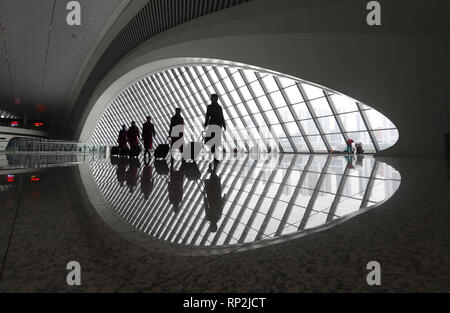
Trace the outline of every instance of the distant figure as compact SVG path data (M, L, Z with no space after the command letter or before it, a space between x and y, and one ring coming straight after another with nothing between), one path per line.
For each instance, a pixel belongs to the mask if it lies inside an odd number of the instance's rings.
M130 148L138 147L139 146L140 132L134 121L133 120L129 129L128 128L127 136L128 142L130 146Z
M218 103L218 94L212 94L210 98L212 103L207 107L207 110L204 125L206 129L209 125L216 125L226 130L226 127L224 118L222 108ZM216 140L220 141L222 136L219 134L214 134L214 136L217 136ZM215 144L211 146L211 152L215 154ZM205 138L205 143L211 140L213 136Z
M152 167L149 159L149 161L145 162L143 170L141 176L141 191L144 196L144 200L148 200L153 190L153 182L152 171Z
M119 133L118 139L117 141L120 148L128 148L127 141L127 130L125 125L122 125L122 128Z
M180 108L176 108L176 112L174 116L173 115L170 122L169 135L171 138L171 146L178 140L182 138L183 138L183 132L181 132L180 136L176 136L172 137L172 128L178 125L184 125L184 120L181 115L181 110ZM180 152L183 152L183 144L180 148Z
M144 157L145 159L147 153L148 153L150 157L150 150L153 150L153 139L156 137L154 124L150 122L152 121L151 120L150 116L146 116L146 122L143 124L142 129L142 136L144 144Z
M347 145L346 152L350 154L354 153L353 152L352 143L355 142L351 139L348 139L346 143Z
M210 232L217 232L217 222L220 220L225 202L225 197L222 197L222 188L220 178L216 173L216 166L219 161L213 161L214 165L212 169L210 164L209 170L211 174L209 179L205 180L205 193L204 197L205 203L205 215L206 219L210 222Z
M182 200L183 194L183 179L184 175L182 170L174 170L173 163L174 163L172 160L170 168L170 176L168 186L169 196L169 200L170 202L173 206L173 210L175 214L178 213Z

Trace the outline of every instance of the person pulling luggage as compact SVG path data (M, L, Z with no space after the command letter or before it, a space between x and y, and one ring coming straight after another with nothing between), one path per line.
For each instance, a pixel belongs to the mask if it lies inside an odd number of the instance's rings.
M140 132L134 121L132 121L131 124L130 128L128 130L127 136L128 142L130 146L130 156L137 156L135 151L139 150L139 141L141 137Z

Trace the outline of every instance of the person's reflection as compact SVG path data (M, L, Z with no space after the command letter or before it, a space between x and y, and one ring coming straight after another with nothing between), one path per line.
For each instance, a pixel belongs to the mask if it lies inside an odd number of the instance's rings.
M363 162L364 156L362 155L357 155L356 165L361 167L363 166Z
M145 201L146 200L148 200L153 189L153 180L152 173L153 169L149 159L148 161L145 161L143 170L141 174L141 192L143 193Z
M350 169L354 169L353 163L353 159L354 159L352 155L346 155L345 158L347 162L347 168Z
M138 171L140 166L140 162L138 158L134 158L129 161L129 167L126 173L126 182L129 189L130 193L133 193L138 181Z
M127 169L129 162L128 158L119 158L118 163L116 170L117 180L118 181L120 186L122 187L125 185Z
M170 169L170 173L168 186L169 194L169 200L173 207L174 214L179 211L182 200L183 194L183 167L178 170L174 170L174 161L175 160L171 159Z
M221 218L226 195L222 198L222 188L220 178L216 173L216 169L218 162L214 161L212 166L209 166L208 171L211 173L209 179L204 180L205 190L204 198L205 202L205 215L206 219L210 222L209 232L217 232L217 223Z

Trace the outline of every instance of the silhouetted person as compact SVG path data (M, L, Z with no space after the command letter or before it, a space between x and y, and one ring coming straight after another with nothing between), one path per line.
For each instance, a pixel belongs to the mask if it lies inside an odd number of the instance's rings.
M173 206L174 213L178 213L180 205L182 201L183 193L183 177L184 175L182 170L174 170L173 163L174 162L171 162L170 171L170 177L168 186L169 194L169 200L170 202Z
M144 146L144 157L145 159L147 153L148 153L150 157L150 150L153 150L153 140L156 136L154 124L150 122L152 121L151 120L150 116L146 116L146 122L143 124L142 129L142 135Z
M179 135L179 137L177 133L176 135L178 136L172 136L172 131L173 127L180 125L184 125L184 120L181 115L181 110L180 108L176 108L176 112L174 116L173 115L170 122L169 135L171 138L171 146L178 140L182 138L183 138L183 133L182 131ZM183 152L183 144L180 148L180 151Z
M214 161L213 169L209 168L211 174L209 179L205 180L205 194L206 192L205 201L205 215L206 219L210 222L210 226L209 230L212 232L217 232L217 222L220 220L225 202L225 197L222 197L222 188L220 178L216 173L216 166L218 161Z
M134 121L133 120L129 129L128 128L127 136L128 142L130 146L130 149L134 148L139 146L140 132Z
M148 200L153 190L153 186L152 167L149 160L148 161L144 163L144 167L142 172L141 175L141 192L143 193L145 200Z
M129 189L130 193L133 193L138 181L138 170L140 166L140 163L138 159L130 159L129 162L129 167L126 173L126 182Z
M212 94L210 100L211 98L211 103L212 104L208 105L204 125L206 129L209 125L216 125L226 130L226 127L224 118L222 108L218 103L218 95L216 94ZM215 144L211 146L211 152L215 154ZM213 138L212 136L210 137L206 137L205 139L205 143L206 143ZM220 134L213 134L218 136Z
M120 149L124 148L128 148L127 143L127 130L125 125L122 125L122 129L119 132L118 138L117 141Z
M122 188L123 187L125 183L126 179L127 168L129 163L129 160L126 158L121 158L120 157L119 162L116 170L117 180Z

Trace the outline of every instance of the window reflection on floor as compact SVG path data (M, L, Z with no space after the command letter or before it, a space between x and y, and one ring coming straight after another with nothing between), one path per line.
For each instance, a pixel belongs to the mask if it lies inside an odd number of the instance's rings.
M92 174L99 189L113 210L132 227L141 231L150 237L185 246L225 246L246 244L262 240L267 241L329 226L345 217L376 205L392 196L400 185L400 175L394 168L369 156L349 156L285 154L276 156L265 155L256 159L246 154L241 158L230 158L217 163L206 160L189 163L178 161L147 161L118 158L98 160L91 163Z

